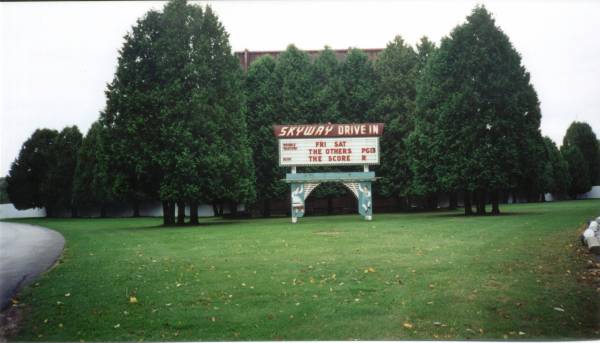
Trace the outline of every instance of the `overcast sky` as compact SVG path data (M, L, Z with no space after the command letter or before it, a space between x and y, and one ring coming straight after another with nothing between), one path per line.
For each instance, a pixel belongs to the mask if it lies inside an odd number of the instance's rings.
M540 99L542 111L542 133L551 137L559 146L567 126L574 120L587 121L598 135L600 130L600 1L460 1L282 1L209 1L229 33L233 50L282 50L292 42L302 49L318 49L326 45L335 49L352 47L365 48L382 48L397 34L413 45L425 34L436 43L463 21L477 3L484 3L521 55ZM151 8L161 9L165 2L81 2L0 3L0 175L6 175L22 144L38 128L60 129L68 125L77 125L84 134L105 105L105 86L112 79L123 37L139 17Z

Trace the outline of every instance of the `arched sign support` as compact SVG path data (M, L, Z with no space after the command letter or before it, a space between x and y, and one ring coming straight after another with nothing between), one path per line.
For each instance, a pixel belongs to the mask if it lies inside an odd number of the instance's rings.
M304 216L305 212L305 201L313 190L322 183L333 182L340 182L350 190L358 200L358 212L366 220L372 220L372 192L371 183L376 180L375 172L343 172L321 173L287 173L285 181L290 184L291 192L291 211L292 223L296 223L298 219Z
M290 184L291 194L291 214L293 223L305 215L305 201L313 190L321 183L334 182L342 183L354 194L358 201L358 212L367 220L372 220L372 182L376 180L375 173L369 171L369 165L379 165L379 138L383 132L383 124L379 123L347 124L327 124L274 125L273 130L275 136L278 140L279 152L279 166L291 167L291 173L286 174L284 181ZM363 172L298 173L297 166L363 166Z

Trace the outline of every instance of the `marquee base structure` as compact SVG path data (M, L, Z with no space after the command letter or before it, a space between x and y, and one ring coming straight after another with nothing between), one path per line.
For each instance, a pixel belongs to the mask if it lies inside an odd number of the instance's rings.
M372 190L371 183L376 180L375 172L343 172L321 173L295 173L294 167L292 173L287 173L284 181L290 184L291 190L291 209L292 223L296 223L298 219L304 216L305 212L305 201L313 190L322 183L333 182L337 182L341 183L349 189L358 200L358 212L366 220L372 220Z

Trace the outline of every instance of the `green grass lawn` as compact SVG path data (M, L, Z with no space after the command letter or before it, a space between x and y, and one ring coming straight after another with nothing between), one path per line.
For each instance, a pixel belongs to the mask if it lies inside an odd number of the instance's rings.
M67 246L60 264L21 294L19 300L29 308L21 333L12 340L45 341L288 340L499 339L598 338L599 296L594 287L578 282L578 276L586 267L586 257L577 253L578 231L585 221L600 214L600 200L537 204L506 205L501 208L506 214L499 217L463 217L459 211L411 214L376 214L372 222L362 221L359 216L308 217L293 226L288 218L244 220L203 219L203 226L161 228L161 219L30 219L21 221L55 229L65 235Z

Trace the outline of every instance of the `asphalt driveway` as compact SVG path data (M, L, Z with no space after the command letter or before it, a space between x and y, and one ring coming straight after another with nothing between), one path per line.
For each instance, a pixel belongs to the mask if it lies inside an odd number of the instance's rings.
M65 242L64 237L56 231L32 225L0 222L0 310L9 304L12 297L24 286L31 283L42 273L49 269L59 257L63 249Z

